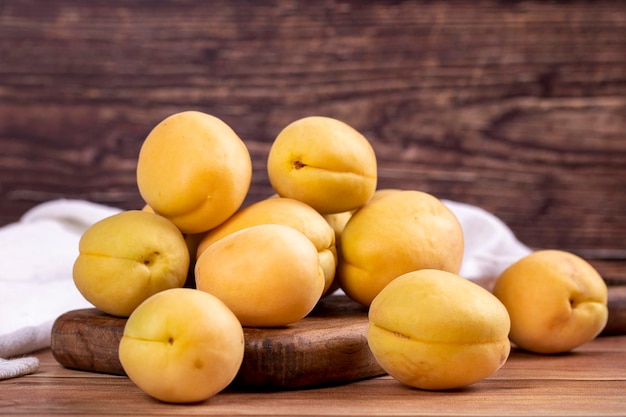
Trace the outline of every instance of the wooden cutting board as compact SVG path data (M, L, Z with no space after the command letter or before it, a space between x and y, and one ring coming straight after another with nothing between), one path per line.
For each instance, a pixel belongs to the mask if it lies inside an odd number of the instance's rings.
M371 354L367 345L366 334L368 322L366 309L343 295L333 295L322 299L310 315L294 324L283 328L262 329L258 328L244 328L245 342L244 360L233 385L244 387L268 389L291 389L326 384L338 384L376 376L384 373ZM122 336L126 319L112 316L93 308L70 311L58 317L53 326L51 337L51 350L56 360L67 368L120 375L126 375L118 359L118 346Z
M334 295L323 299L310 315L295 324L282 328L271 329L245 328L245 350L243 364L234 382L235 386L259 389L291 389L327 384L338 384L376 376L384 373L373 357L367 345L366 334L368 322L366 309L343 295ZM103 313L96 309L82 309L68 312L60 316L54 324L51 336L51 350L57 361L66 368L121 375L125 374L117 355L126 320ZM626 286L609 287L609 321L602 334L626 334Z

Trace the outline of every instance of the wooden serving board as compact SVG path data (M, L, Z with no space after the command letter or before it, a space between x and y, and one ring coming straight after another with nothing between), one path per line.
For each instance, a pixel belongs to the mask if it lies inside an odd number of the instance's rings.
M264 329L260 328L244 328L245 350L242 366L233 384L242 387L269 389L292 389L327 384L338 384L376 376L384 373L371 354L367 345L366 333L368 322L366 309L343 295L334 295L322 299L310 315L295 324L281 328ZM118 346L122 336L126 319L112 316L92 308L70 311L60 316L53 325L51 337L51 350L56 360L66 368L120 375L126 375L118 358Z

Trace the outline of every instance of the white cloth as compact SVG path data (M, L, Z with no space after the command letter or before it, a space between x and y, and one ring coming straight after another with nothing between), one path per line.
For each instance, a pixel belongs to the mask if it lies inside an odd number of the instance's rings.
M26 212L18 222L0 228L0 358L9 358L26 354L49 346L51 329L55 319L69 310L92 307L77 290L72 279L72 266L78 254L78 242L83 232L95 222L119 212L119 209L79 200L68 200L60 199L41 204ZM465 234L465 254L460 275L472 279L495 277L510 264L531 251L517 240L511 231L504 223L487 211L471 205L450 201L443 201L459 219ZM18 364L27 372L32 372L34 367L23 367L23 361ZM12 377L20 374L9 370L6 374ZM3 368L11 364L4 361Z
M77 290L72 279L72 266L78 254L78 242L85 229L95 222L121 210L78 200L54 200L37 206L25 213L19 221L0 228L0 358L8 358L32 352L49 346L51 330L54 320L68 310L92 307ZM20 369L22 374L34 370L32 363L25 367L23 357L10 361L3 361L0 379L17 376L12 370Z
M26 357L10 359L9 360L0 358L0 380L12 378L35 372L39 366L39 360L33 356L31 357Z
M507 225L491 213L477 206L446 200L442 200L455 214L462 226L465 241L463 263L459 274L467 279L495 278L510 265L531 252L531 249L519 241Z

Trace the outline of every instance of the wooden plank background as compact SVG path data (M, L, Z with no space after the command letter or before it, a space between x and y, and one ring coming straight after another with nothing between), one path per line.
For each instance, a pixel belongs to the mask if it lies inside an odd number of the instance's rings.
M143 205L135 183L136 158L142 141L153 126L169 114L193 108L216 115L231 125L248 145L254 161L253 185L247 203L272 194L265 171L265 159L274 136L291 120L314 114L336 117L359 129L372 143L379 158L379 187L417 188L440 197L478 205L498 215L528 246L571 250L598 263L606 276L625 279L626 175L626 2L614 1L319 1L102 1L0 1L0 226L16 220L24 211L41 202L57 198L79 198L131 209Z

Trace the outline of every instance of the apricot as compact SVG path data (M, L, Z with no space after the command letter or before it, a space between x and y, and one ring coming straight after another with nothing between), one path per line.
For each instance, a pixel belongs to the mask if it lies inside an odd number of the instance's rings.
M214 295L224 302L237 317L244 327L273 327L284 326L295 322L306 316L315 306L321 297L325 284L324 272L320 264L320 258L317 250L309 238L295 228L280 224L263 224L243 229L232 233L207 246L197 259L195 267L196 288Z
M510 338L518 347L533 352L546 354L567 352L595 338L606 325L608 318L607 300L608 296L606 283L592 265L582 258L572 253L560 250L540 250L523 257L503 271L496 281L492 292L505 304L511 318L511 327Z
M344 212L327 214L323 216L333 230L335 234L335 243L338 247L345 226L351 217L354 211L346 211Z
M156 125L146 138L141 147L137 163L137 184L142 198L156 213L170 220L185 233L193 234L203 232L215 227L232 215L242 205L251 184L252 166L250 155L246 145L228 125L217 117L197 111L186 111L171 115Z
M207 247L225 236L248 227L264 224L281 224L293 227L308 237L317 249L322 267L324 271L325 283L324 291L329 289L334 280L337 262L337 254L334 231L321 214L303 202L288 198L272 197L252 204L240 210L220 225L206 233L199 243L197 251L200 255Z
M187 244L182 234L176 226L167 219L147 211L131 210L113 215L93 224L83 234L79 242L79 254L73 266L73 280L80 293L97 308L111 315L126 317L142 302L151 295L164 290L183 286L189 270L190 258Z
M218 299L210 294L187 288L179 288L160 292L142 302L128 319L119 345L118 356L124 370L133 383L149 395L162 401L174 403L185 403L203 401L220 392L233 381L238 372L244 356L244 336L242 327L233 313Z
M462 228L454 213L435 197L427 193L411 190L401 191L393 190L379 193L369 202L353 214L343 229L339 250L340 254L336 277L339 285L350 298L364 305L368 306L377 294L393 279L405 273L421 269L437 269L454 273L459 273L463 257L464 241Z
M295 121L285 127L277 136L271 146L267 162L267 173L272 186L278 195L295 199L304 202L323 214L343 212L356 209L366 203L375 191L377 182L377 165L375 153L369 141L357 130L345 123L333 118L318 116L310 116Z
M510 343L508 337L510 321L507 311L502 303L487 290L468 280L450 272L428 269L405 273L391 282L375 297L370 307L367 340L373 355L383 369L400 382L411 387L428 390L444 390L458 388L475 383L491 375L505 363L510 353Z

